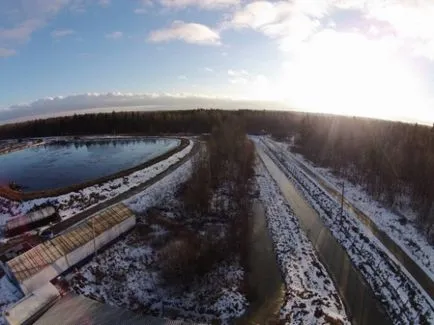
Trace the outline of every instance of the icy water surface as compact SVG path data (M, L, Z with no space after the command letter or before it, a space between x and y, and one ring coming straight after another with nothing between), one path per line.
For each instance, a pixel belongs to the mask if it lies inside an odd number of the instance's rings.
M0 184L7 184L14 182L23 187L23 191L36 191L69 186L73 184L89 181L100 177L107 176L125 169L141 164L174 148L179 144L179 140L159 138L160 139L115 139L83 140L68 142L61 142L49 144L14 152L0 156Z

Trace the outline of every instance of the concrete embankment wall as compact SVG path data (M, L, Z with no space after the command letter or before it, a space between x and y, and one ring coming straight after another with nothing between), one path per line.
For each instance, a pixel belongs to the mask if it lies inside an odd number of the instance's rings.
M372 291L358 270L355 269L347 253L336 240L328 229L324 227L320 220L316 220L309 224L305 224L302 220L301 222L316 250L323 264L325 265L334 281L350 313L353 323L362 325L375 324L392 324L382 307Z

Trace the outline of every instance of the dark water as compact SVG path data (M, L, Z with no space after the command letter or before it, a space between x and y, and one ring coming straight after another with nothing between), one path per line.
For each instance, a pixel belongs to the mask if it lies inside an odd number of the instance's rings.
M130 168L145 162L174 148L179 144L178 140L172 139L138 139L118 140L109 139L105 140L96 140L55 143L27 149L0 156L0 184L6 184L13 182L23 187L23 191L37 191L68 186L112 174L125 169Z
M284 284L273 248L273 243L268 231L266 221L264 208L260 202L256 201L253 205L253 217L250 221L250 231L248 267L247 273L248 287L248 291L250 304L245 315L237 320L236 325L276 324L272 322L279 319L280 313L280 309L283 304L284 298Z

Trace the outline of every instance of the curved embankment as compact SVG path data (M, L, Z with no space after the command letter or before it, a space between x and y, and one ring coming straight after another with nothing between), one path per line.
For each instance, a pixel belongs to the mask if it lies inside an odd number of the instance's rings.
M189 153L188 153L177 162L169 166L168 168L157 175L141 184L131 188L127 191L107 200L90 207L66 219L65 219L49 228L53 235L57 235L75 224L102 210L119 203L143 191L147 188L158 182L185 163L199 151L200 144L194 143L193 147Z
M13 201L24 201L47 197L52 197L62 195L80 190L84 188L110 181L119 178L121 178L137 171L151 166L160 161L166 159L187 147L189 144L189 140L185 138L180 138L180 144L175 148L163 154L141 164L128 169L123 170L116 173L81 183L76 184L66 187L41 191L27 192L21 192L13 190L8 187L0 187L0 196Z
M327 268L336 285L350 315L351 320L353 324L365 325L376 324L380 325L385 324L392 324L383 307L376 297L374 293L361 274L353 265L349 256L330 231L322 222L315 210L308 204L286 176L272 160L272 159L257 146L257 151L268 170L279 186L284 196L289 203L291 207L299 218L300 224L313 244L321 261Z

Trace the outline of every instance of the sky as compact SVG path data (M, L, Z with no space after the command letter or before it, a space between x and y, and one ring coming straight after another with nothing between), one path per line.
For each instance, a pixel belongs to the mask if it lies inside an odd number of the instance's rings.
M133 109L178 109L203 107L224 108L287 109L371 117L432 124L434 120L434 0L306 0L272 1L218 0L0 0L0 123L40 116L62 115L66 112L86 112L94 110Z

